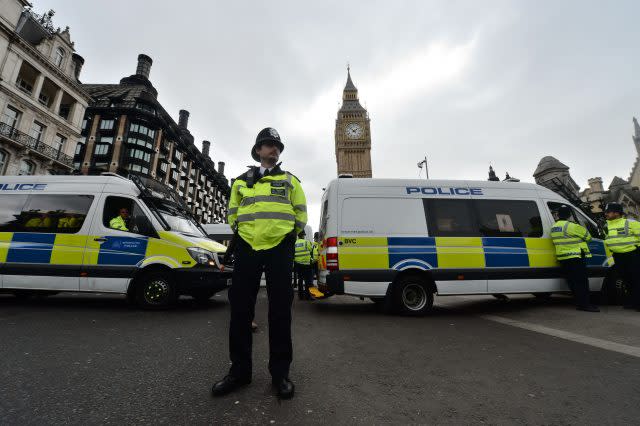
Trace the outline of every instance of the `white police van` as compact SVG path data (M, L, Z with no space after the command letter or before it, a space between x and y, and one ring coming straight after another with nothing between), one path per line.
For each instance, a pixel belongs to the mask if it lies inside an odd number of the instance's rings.
M382 179L334 179L327 187L322 198L320 232L321 241L319 289L327 294L345 294L370 298L392 310L413 314L423 314L431 309L434 295L533 293L540 296L569 291L556 259L554 246L550 238L550 230L554 222L554 211L562 204L571 205L556 193L535 184L510 182ZM572 207L574 220L587 228L594 238L588 245L593 256L588 261L591 291L600 291L611 261L603 242L603 234L596 224L578 209Z
M96 176L0 176L0 291L23 296L33 294L48 294L62 291L114 293L125 294L145 307L163 307L169 305L181 294L188 294L199 300L206 300L229 285L231 270L225 270L217 255L224 252L226 247L209 239L182 200L174 191L153 180L134 176L130 180L117 175ZM124 208L130 215L123 229L114 229L112 222Z

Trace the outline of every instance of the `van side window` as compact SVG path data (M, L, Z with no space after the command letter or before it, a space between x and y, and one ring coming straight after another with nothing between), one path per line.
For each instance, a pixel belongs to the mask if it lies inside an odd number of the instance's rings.
M542 222L539 210L535 201L517 200L474 200L479 224L480 232L483 237L541 237L543 234Z
M321 215L319 231L319 237L321 240L324 239L327 224L328 216L328 200L325 200L322 206L322 210Z
M76 233L81 229L94 198L92 195L77 195L31 194L20 212L16 231L21 232L50 233Z
M429 235L437 237L474 237L481 236L474 217L472 200L423 199L424 208L426 215Z
M138 204L132 199L126 197L108 196L105 202L102 219L104 227L151 237L157 237L155 230L148 218Z
M569 220L577 223L584 227L588 230L592 237L600 239L604 239L604 235L602 231L583 215L582 213L577 211L573 206L571 206L572 214ZM557 216L557 212L558 208L562 205L568 205L563 203L553 202L548 202L548 206L553 216L554 220L558 220Z
M27 201L28 195L15 195L3 195L0 199L0 232L18 232L21 230L19 226L21 214L23 207Z

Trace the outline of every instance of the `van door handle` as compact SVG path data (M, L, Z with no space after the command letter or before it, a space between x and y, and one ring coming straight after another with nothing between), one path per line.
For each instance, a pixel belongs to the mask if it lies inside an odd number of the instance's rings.
M99 242L105 242L108 240L104 237L97 237L99 238L94 238L94 241Z

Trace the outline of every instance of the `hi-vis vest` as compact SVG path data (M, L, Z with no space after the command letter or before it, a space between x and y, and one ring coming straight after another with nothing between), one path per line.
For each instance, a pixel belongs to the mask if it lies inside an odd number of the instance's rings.
M573 258L591 257L587 242L593 239L587 229L575 223L564 220L558 220L553 226L551 230L551 237L555 246L556 252L556 256L558 260L565 260Z
M317 262L319 257L319 244L318 242L314 242L313 241L312 246L311 258L313 262Z
M294 261L299 264L308 265L311 263L311 253L313 246L311 242L307 240L303 239L298 239L295 244L295 256Z
M121 216L118 216L112 219L111 219L109 224L110 228L125 231L129 231L124 220Z
M269 249L279 244L286 236L294 231L296 235L304 229L307 219L306 198L300 183L296 177L276 166L267 176L259 177L259 168L253 167L246 173L237 178L232 186L228 209L228 222L232 229L236 230L242 239L248 243L255 250ZM253 185L247 184L255 179ZM249 174L254 174L253 179Z
M625 253L633 251L640 246L640 222L630 220L623 218L612 220L607 220L607 224L605 244L614 253Z

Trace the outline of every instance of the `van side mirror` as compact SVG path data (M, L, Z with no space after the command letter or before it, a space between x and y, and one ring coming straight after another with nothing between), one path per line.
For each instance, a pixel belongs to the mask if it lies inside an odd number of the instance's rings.
M157 237L157 234L151 223L148 218L144 215L137 215L132 217L131 230L135 233L151 237Z

